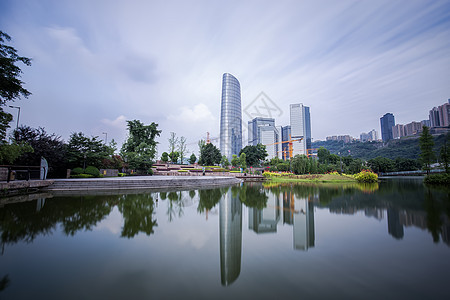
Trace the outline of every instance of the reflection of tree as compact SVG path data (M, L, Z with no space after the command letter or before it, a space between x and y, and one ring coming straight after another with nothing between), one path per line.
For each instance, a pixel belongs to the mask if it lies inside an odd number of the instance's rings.
M261 187L262 186L248 185L246 184L241 187L241 191L239 193L239 198L242 203L248 207L256 208L258 209L262 209L266 207L267 203L268 197L264 191Z
M431 232L433 239L434 242L437 243L439 242L439 235L441 230L442 222L440 216L441 215L439 205L433 198L433 196L430 189L427 189L427 192L425 194L425 209L427 213L427 227L430 232Z
M182 196L181 192L169 192L167 196L168 200L169 198L168 209L167 213L168 215L170 223L174 218L177 214L179 218L180 217L184 214L183 213L184 204L182 200Z
M140 232L150 235L154 232L153 227L157 226L157 221L153 219L154 209L154 202L150 194L142 194L138 195L125 195L118 205L119 211L123 214L124 224L122 230L121 236L123 237L132 238Z
M0 281L0 291L2 291L8 287L10 283L10 280L8 275L5 275Z
M206 210L211 210L220 200L222 196L222 190L218 188L214 188L216 189L200 190L199 191L199 201L198 205L197 210L200 214Z
M160 196L161 200L166 200L167 198L167 193L165 192L160 192Z
M190 198L193 199L195 196L195 190L190 190L189 193Z

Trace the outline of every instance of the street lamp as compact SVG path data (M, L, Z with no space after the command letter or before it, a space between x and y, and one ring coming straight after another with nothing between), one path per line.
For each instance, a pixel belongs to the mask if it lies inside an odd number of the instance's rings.
M16 129L17 129L19 125L20 111L20 107L16 106L9 105L10 108L14 108L18 109L18 113L17 122Z
M107 132L103 132L102 134L105 134L105 144L107 144Z

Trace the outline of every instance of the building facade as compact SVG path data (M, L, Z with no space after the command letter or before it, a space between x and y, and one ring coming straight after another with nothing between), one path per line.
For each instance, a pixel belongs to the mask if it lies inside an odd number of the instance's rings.
M382 140L386 142L392 139L393 139L393 134L392 129L394 125L395 127L395 119L393 114L391 113L387 113L382 117L380 118L381 130Z
M429 113L429 119L431 127L446 127L450 126L450 99L447 101L449 102L437 107L432 108Z
M281 141L286 143L282 143L281 150L281 158L285 160L289 157L289 143L286 141L289 141L291 137L291 128L288 124L288 126L283 126L281 129Z
M240 83L233 75L227 73L223 74L222 89L221 109L220 132L220 148L221 154L226 156L230 161L233 154L238 155L242 147L242 119L241 100Z
M268 154L267 160L278 156L278 151L281 147L277 143L280 139L280 134L275 124L275 119L269 118L258 117L248 122L248 144L255 146L258 144L262 144L266 146L266 150Z
M290 104L290 117L291 139L298 139L302 138L301 141L293 141L293 156L298 155L307 155L307 149L311 149L311 134L310 113L310 108L304 105L300 103L298 104Z

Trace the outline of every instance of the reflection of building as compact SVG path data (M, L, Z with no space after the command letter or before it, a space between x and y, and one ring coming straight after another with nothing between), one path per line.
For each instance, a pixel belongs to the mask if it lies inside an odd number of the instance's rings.
M315 238L314 233L314 208L313 204L308 201L308 198L300 199L295 198L295 203L294 220L294 226L293 230L294 234L294 249L305 250L311 247L314 247L314 242Z
M226 73L223 75L221 109L220 130L220 150L223 156L224 155L231 161L233 154L238 155L242 147L242 123L241 100L240 85L238 80L231 74Z
M231 191L228 191L220 202L220 250L221 272L221 283L226 286L234 282L238 277L240 273L241 263L242 235L242 205L238 196L233 197Z
M252 208L248 208L249 214L249 229L253 230L254 232L258 233L277 232L277 225L280 219L280 209L279 197L273 195L268 198L266 207L262 209Z
M292 194L291 191L285 191L283 194L283 223L290 224L288 225L293 225L293 219L295 204L293 192Z
M404 231L403 226L400 222L400 215L398 210L393 208L388 208L387 211L388 227L388 231L394 238L398 239L402 239L404 235Z
M366 208L365 210L364 208L365 216L369 217L373 217L378 220L382 220L383 218L383 210L378 208Z

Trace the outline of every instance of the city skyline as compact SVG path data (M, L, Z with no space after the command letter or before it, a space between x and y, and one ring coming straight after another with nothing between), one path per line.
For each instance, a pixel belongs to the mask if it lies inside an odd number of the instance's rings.
M167 151L167 139L172 131L187 138L190 151L198 152L197 141L210 132L212 136L220 136L220 75L227 71L238 78L242 85L242 107L248 106L263 91L280 107L287 108L291 103L307 102L314 114L311 124L313 140L324 140L326 136L334 134L349 134L356 137L379 126L379 117L388 111L393 112L397 122L402 124L426 119L429 110L440 105L449 98L450 90L447 80L450 76L450 29L448 15L450 5L449 1L417 1L410 3L387 1L368 2L354 1L297 1L245 3L233 2L224 7L218 3L206 1L181 2L169 4L162 1L143 2L63 1L5 0L0 3L0 29L12 37L11 45L22 55L33 59L31 67L22 66L25 86L32 94L29 99L18 100L13 105L21 107L20 125L45 128L47 132L55 133L67 141L72 132L82 132L103 138L106 131L109 140L114 139L121 145L126 136L126 120L138 119L147 125L155 121L163 131L159 140L158 152ZM276 116L278 124L288 124L289 112L285 108ZM16 116L16 110L6 107L6 111ZM250 118L242 119L245 125ZM334 131L330 132L330 120Z

